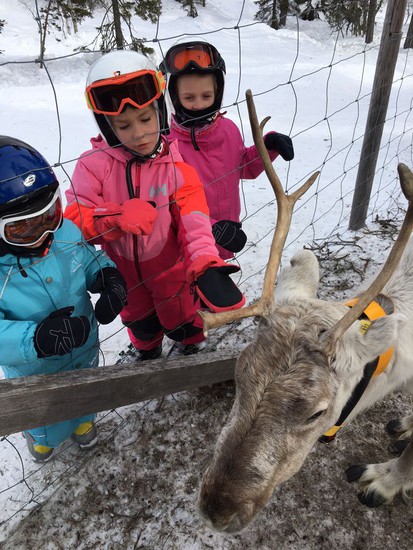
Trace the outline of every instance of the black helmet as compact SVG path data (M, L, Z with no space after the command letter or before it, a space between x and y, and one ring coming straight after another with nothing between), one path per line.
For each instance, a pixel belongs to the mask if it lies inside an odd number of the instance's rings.
M188 127L201 126L210 121L215 114L219 111L222 105L225 81L225 63L217 49L212 45L201 39L194 40L196 41L178 43L171 47L166 54L160 66L160 68L166 77L167 85L166 97L172 106L176 119L178 123ZM214 102L211 106L203 110L193 111L185 108L179 103L176 84L179 76L188 74L214 74L216 79L217 90Z

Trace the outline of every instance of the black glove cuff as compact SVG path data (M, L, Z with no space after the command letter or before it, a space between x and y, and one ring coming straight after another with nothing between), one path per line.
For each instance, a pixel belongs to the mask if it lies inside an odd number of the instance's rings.
M104 288L108 285L118 282L126 288L126 284L124 279L122 275L117 268L113 267L104 267L98 273L95 281L89 290L92 293L98 293L102 292Z

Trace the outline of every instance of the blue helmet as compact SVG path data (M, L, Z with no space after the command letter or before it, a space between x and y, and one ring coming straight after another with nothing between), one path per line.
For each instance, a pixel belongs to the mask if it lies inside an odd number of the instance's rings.
M41 154L28 144L15 138L7 136L0 136L0 216L4 213L17 212L35 198L38 205L38 199L44 198L46 204L58 187L58 181L50 166Z

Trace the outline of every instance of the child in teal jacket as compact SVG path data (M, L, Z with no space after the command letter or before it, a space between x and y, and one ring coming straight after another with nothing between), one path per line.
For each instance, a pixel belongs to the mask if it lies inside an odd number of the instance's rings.
M0 136L0 362L6 379L30 375L54 373L98 366L98 354L99 348L97 322L110 323L118 314L126 301L126 287L122 277L106 254L87 244L78 228L70 221L64 220L58 181L50 166L40 154L28 144L7 136ZM82 417L24 431L30 453L35 461L44 461L52 456L54 448L70 437L82 448L91 448L98 439L93 414ZM101 294L94 311L88 292Z

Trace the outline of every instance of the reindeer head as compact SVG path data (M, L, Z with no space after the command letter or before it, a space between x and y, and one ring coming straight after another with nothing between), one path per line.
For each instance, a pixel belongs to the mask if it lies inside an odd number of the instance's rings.
M317 260L310 251L301 251L292 258L290 266L282 270L278 279L274 302L274 284L295 201L307 190L318 175L313 175L295 194L288 196L284 194L262 142L262 125L258 126L251 94L248 90L247 99L254 139L277 198L278 216L261 298L255 305L224 314L202 313L205 330L254 314L261 318L256 338L240 355L235 368L236 397L228 420L217 442L214 457L202 480L198 503L199 514L206 525L219 531L236 532L246 527L269 500L276 486L288 479L298 471L317 439L335 423L343 407L363 373L363 366L395 343L399 321L396 314L374 322L366 333L360 332L357 320L364 309L385 285L398 262L413 225L413 217L410 202L406 218L397 240L381 273L351 310L344 304L324 302L316 298L319 277ZM403 165L398 165L403 191L409 200L413 197L413 174Z

